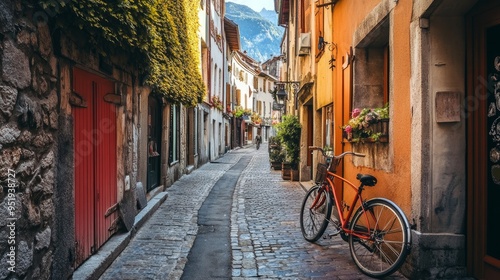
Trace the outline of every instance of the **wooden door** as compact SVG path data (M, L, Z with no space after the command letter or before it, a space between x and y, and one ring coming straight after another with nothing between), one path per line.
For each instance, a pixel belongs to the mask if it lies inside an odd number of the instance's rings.
M74 164L75 208L75 235L76 247L75 268L101 247L115 231L118 217L116 212L117 196L116 113L115 106L103 100L104 95L114 92L114 83L95 75L74 67L73 74L73 90L83 101L80 106L73 107L74 129Z
M478 279L500 279L500 225L499 221L500 213L500 54L500 6L498 1L483 1L480 6L476 7L467 19L468 65L468 86L466 102L466 117L468 117L468 219L467 228L468 268L470 275Z
M162 117L162 105L160 99L154 95L150 95L148 99L148 149L147 192L155 188L160 185L161 161Z

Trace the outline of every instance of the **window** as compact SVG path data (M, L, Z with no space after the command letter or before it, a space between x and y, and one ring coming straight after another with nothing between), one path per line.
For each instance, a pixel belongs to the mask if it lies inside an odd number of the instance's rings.
M236 89L236 104L237 106L241 106L241 91L240 89Z
M311 0L304 0L300 2L301 4L301 11L300 24L301 32L303 33L310 32L311 28L310 24L311 14Z
M393 73L391 73L391 49L389 43L390 35L390 10L381 5L366 17L365 21L359 25L360 27L354 32L355 59L353 63L353 75L352 77L353 87L351 99L351 110L355 108L379 108L383 107L389 103L391 91L391 82ZM365 158L356 157L352 159L355 166L363 166L375 169L390 171L393 167L392 162L391 145L389 144L390 134L389 128L390 124L387 120L376 122L371 129L386 136L380 139L381 145L371 145L372 141L367 141L358 147L358 151L362 153L375 155L375 160L368 160Z
M198 154L198 133L198 110L195 106L194 111L194 149L193 154L196 155Z
M230 108L231 107L231 103L233 98L231 92L232 92L231 87L229 83L226 83L226 89L225 100L225 104L226 108Z
M175 163L179 160L180 150L180 105L171 105L170 116L170 121L169 144L169 163L171 164Z
M218 89L218 95L221 96L222 96L222 69L219 69L219 73L218 74L219 78Z
M316 41L318 49L318 54L317 52L316 58L319 59L324 52L325 46L325 44L319 45L320 40L320 36L325 42L324 38L325 34L324 25L324 12L325 8L324 6L322 7L316 7L315 10L315 36L314 38ZM316 5L320 5L324 3L324 0L318 0L316 4Z
M202 76L204 84L207 85L209 84L208 78L209 66L209 62L208 57L209 59L208 49L204 43L202 43L201 46L201 54L202 72Z
M212 95L218 95L218 79L219 77L217 73L218 73L218 67L216 63L214 67L213 78L213 88Z
M324 110L325 110L324 135L324 145L327 146L332 147L333 145L333 134L334 130L333 123L333 105L328 105L330 106L326 106Z
M389 81L390 72L389 41L389 22L388 17L375 29L364 38L360 42L356 48L356 56L354 68L354 89L352 99L352 108L371 108L382 107L388 103L389 99L390 86Z

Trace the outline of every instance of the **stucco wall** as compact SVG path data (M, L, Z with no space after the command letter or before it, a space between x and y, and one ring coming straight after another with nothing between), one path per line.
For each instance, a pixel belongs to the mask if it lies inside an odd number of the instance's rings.
M448 12L432 15L433 9L424 10L422 6L414 6L414 20L411 25L412 66L411 95L413 116L412 121L412 156L411 160L412 174L412 219L416 222L413 234L415 249L408 262L412 264L411 275L415 278L460 277L466 274L465 251L466 172L465 163L466 148L465 119L449 122L438 122L436 103L438 92L457 92L463 101L465 90L465 30L463 13L451 12L445 6L439 8ZM461 108L464 101L449 105ZM459 32L450 32L450 30L462 30Z
M431 17L430 35L430 72L429 78L430 92L431 136L431 151L433 155L431 163L432 168L431 179L432 188L430 206L431 212L428 228L430 232L442 232L465 233L465 202L466 180L465 175L466 151L465 119L455 122L437 122L436 104L437 92L444 91L458 92L462 99L465 93L465 82L464 78L465 68L465 59L456 59L465 57L465 32L448 32L453 29L464 30L464 18L460 16L448 17ZM456 106L461 107L459 102Z
M336 131L336 153L347 150L353 150L367 153L369 158L353 161L349 159L344 162L344 175L353 181L356 173L370 173L378 178L378 185L365 191L366 197L383 196L396 202L403 209L414 228L412 253L402 271L413 279L422 279L440 277L459 277L465 275L464 226L465 201L464 162L465 135L463 126L459 124L439 123L435 122L435 92L440 91L451 91L464 92L464 32L450 32L450 30L464 30L461 17L430 18L430 29L422 28L427 22L421 22L419 16L414 14L412 1L368 1L365 9L356 1L340 1L335 7L334 26L344 27L334 34L339 46L339 53L347 53L349 45L355 47L358 42L362 44L365 37L378 27L384 18L389 20L389 97L390 111L389 142L385 144L342 144L340 131ZM343 100L344 104L335 106L336 123L346 124L353 102L348 82L351 74L350 65L342 72L335 75L343 75L343 84L334 84L335 102ZM354 99L364 89L354 83ZM388 145L382 151L376 145ZM360 73L354 73L353 81Z
M411 111L409 95L410 59L408 39L409 35L408 22L411 16L411 3L407 1L368 1L362 5L355 1L340 1L334 8L334 38L343 57L338 59L350 62L345 69L339 68L335 70L336 81L341 83L334 83L335 123L335 150L337 154L343 151L353 150L366 153L368 157L361 159L346 158L344 162L344 175L350 180L355 182L356 173L369 173L375 175L378 179L377 187L368 189L365 193L367 197L381 196L386 197L396 202L404 211L409 218L411 211L411 194L409 162L410 158L410 136L408 127L411 122ZM360 144L342 143L342 132L339 127L348 122L353 104L363 105L363 100L352 100L363 92L367 93L364 87L356 87L356 73L352 70L359 51L353 51L354 61L350 56L350 48L365 47L362 41L381 25L384 20L388 20L389 38L389 101L390 109L389 142L381 144L372 143ZM351 93L351 81L354 81L353 90Z

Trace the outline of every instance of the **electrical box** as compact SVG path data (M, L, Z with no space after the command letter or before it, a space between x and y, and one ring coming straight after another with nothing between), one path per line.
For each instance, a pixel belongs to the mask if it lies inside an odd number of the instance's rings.
M310 32L308 33L302 33L300 34L299 43L299 55L307 55L310 53L311 45L311 34Z

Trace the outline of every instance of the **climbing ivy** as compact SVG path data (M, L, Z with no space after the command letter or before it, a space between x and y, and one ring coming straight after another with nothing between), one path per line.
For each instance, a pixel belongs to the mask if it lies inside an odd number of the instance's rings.
M199 68L198 40L197 31L199 26L198 19L198 8L199 2L187 0L43 0L39 2L42 8L56 13L55 22L58 28L70 32L76 28L87 34L89 43L103 55L107 55L120 52L129 54L130 62L138 66L145 83L150 86L154 92L162 94L172 103L194 106L203 100L205 90Z

